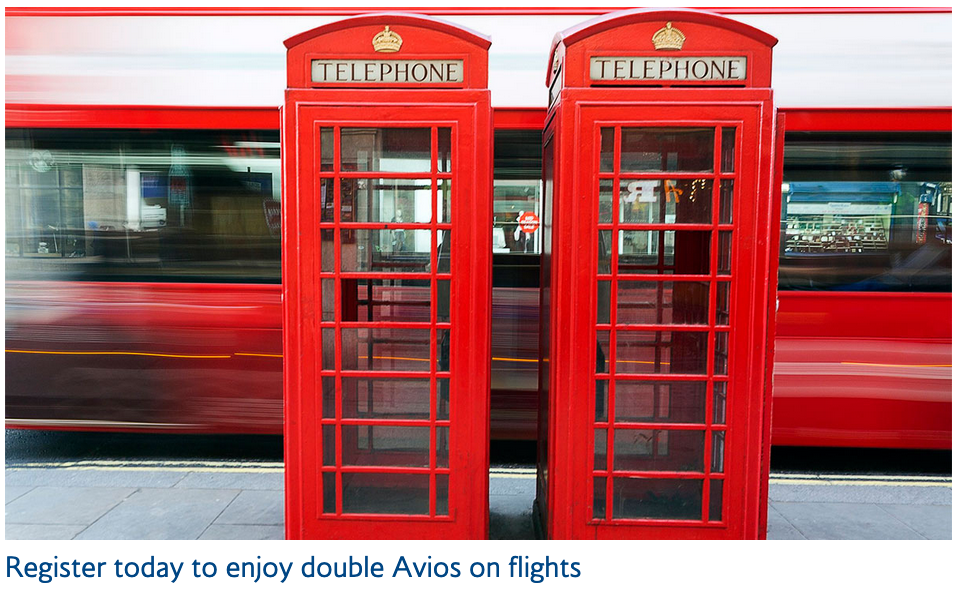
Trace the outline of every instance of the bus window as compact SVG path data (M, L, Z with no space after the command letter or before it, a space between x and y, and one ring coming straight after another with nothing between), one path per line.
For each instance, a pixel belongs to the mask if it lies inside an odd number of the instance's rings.
M779 289L866 291L951 292L952 221L951 212L951 134L913 133L796 133L786 136L782 201Z

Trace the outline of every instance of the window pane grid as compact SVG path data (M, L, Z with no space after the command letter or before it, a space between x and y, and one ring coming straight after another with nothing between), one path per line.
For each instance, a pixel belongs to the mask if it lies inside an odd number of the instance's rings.
M598 482L589 482L590 512L593 518L607 522L630 522L624 510L621 518L616 518L616 478L696 479L701 483L695 519L642 518L643 521L684 522L721 525L726 503L711 504L710 499L714 491L722 498L724 473L714 473L714 436L719 437L717 459L721 465L725 458L723 445L726 432L725 418L714 418L714 384L728 381L728 370L717 367L717 334L723 340L733 328L722 315L729 310L729 295L719 296L733 280L731 268L720 266L720 231L734 231L735 214L721 225L721 208L735 209L735 194L730 205L723 205L721 193L722 180L735 180L738 167L723 173L724 163L731 168L735 159L723 153L724 126L712 127L712 172L680 172L620 173L623 127L615 126L612 134L605 134L605 128L597 138L611 147L599 146L600 155L611 149L611 155L600 159L599 190L611 190L611 213L600 212L595 231L611 250L603 262L600 256L599 273L594 277L599 284L598 299L608 299L609 308L599 316L594 328L603 349L607 338L607 361L599 363L595 377L596 395L602 389L607 396L604 411L607 417L593 422L590 440L597 431L605 433L605 466L593 471L593 476L604 480L604 506L601 506ZM661 195L658 201L658 223L635 223L622 221L622 178L628 180L676 180L701 179L710 182L708 223L666 223L666 199ZM662 448L661 437L665 437L667 454L676 448L671 435L664 432L674 430L694 430L702 433L701 470L657 472L615 471L616 430L652 430L651 439L660 439L660 443L645 449L655 457ZM664 272L677 264L675 255L669 262L666 252L667 231L707 232L708 253L701 255L707 272L699 274L675 273L669 275ZM661 423L662 407L672 407L671 396L664 396L669 401L663 406L661 387L670 392L677 382L687 382L691 380L702 381L702 423ZM616 382L630 380L656 381L652 388L651 401L652 421L616 422L617 410ZM655 231L656 256L650 272L623 273L619 268L621 232L626 231ZM673 335L669 331L705 332L704 373L676 374L670 366L675 357ZM639 351L628 351L629 346L638 349L649 343L653 354L654 373L616 371L620 368L618 358L619 331L653 332L654 339L626 337L626 352L638 355ZM690 299L688 293L675 296L669 303L670 281L703 283L702 322L687 313L685 324L665 314L664 310ZM655 282L639 286L640 297L625 305L633 309L630 317L619 317L619 281ZM655 318L654 323L638 323L635 318L644 314ZM716 518L711 518L710 510L716 506ZM688 308L696 305L697 292ZM697 288L679 285L684 291ZM661 374L662 365L671 373ZM669 363L663 362L667 353L671 358ZM591 448L591 460L595 457L595 448ZM632 488L630 484L623 483L623 488ZM676 318L683 321L683 311ZM729 150L735 151L735 141ZM732 260L732 250L726 257ZM683 345L678 345L681 356ZM600 199L603 208L607 203Z
M437 230L452 236L452 215L448 222L438 222L438 192L444 179L452 189L453 172L439 172L438 127L429 125L430 140L429 171L411 172L377 171L344 171L341 126L333 127L332 166L318 176L328 182L327 197L320 196L317 209L331 208L337 215L319 224L321 239L332 245L332 270L321 271L319 279L331 281L326 298L336 301L335 316L320 320L321 330L331 329L329 338L320 345L321 350L333 350L334 370L320 370L321 377L331 379L334 403L325 405L331 419L323 420L318 445L333 450L320 474L323 514L450 518L446 494L450 470L440 440L449 439L450 419L438 419L438 379L449 383L450 371L437 371L438 331L450 332L451 321L438 322L441 312L450 312L451 272L448 253L447 269L437 273L443 240ZM430 235L429 258L424 271L342 270L344 258L359 258L342 248L352 232L426 230ZM402 215L398 208L391 222L372 221L374 193L369 190L362 196L364 213L344 213L343 206L352 204L343 180L429 180L429 221L421 222L419 213ZM364 346L367 365L348 367L343 354L350 336L359 354ZM426 359L417 353L398 355L399 346L417 338L427 349ZM389 407L386 417L374 417L373 382L383 387L381 407ZM373 357L410 362L426 369L401 369L392 363L386 368L372 363ZM411 508L394 510L394 495L402 489L412 495ZM415 413L408 404L415 395L426 392L426 412ZM391 497L372 506L354 499L368 493L381 493ZM346 459L346 445L352 443L355 460L369 461L375 464L351 465ZM429 308L429 321L410 320L422 308ZM345 410L344 399L359 403L361 409ZM426 476L423 488L405 478ZM386 355L374 355L374 346L387 347ZM376 432L384 432L382 449L376 442ZM418 284L412 287L393 283L409 280ZM389 209L399 205L393 193ZM449 300L446 309L440 307L439 299ZM385 321L373 312L383 308ZM448 207L451 213L456 206L451 196ZM343 495L354 498L348 507ZM417 222L405 222L406 217L417 217ZM438 289L447 289L448 295L439 295ZM420 281L428 282L429 287L420 288ZM356 305L343 305L347 298ZM347 319L363 315L365 320ZM373 258L368 251L362 257ZM404 315L404 321L392 319ZM344 385L351 391L344 395ZM394 413L400 407L407 411ZM439 486L437 475L443 475ZM440 131L449 134L449 127Z

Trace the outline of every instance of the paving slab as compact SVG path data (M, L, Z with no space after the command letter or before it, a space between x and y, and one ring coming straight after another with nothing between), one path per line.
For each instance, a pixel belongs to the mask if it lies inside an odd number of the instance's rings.
M5 486L5 504L8 504L32 490L35 486Z
M284 525L284 492L280 490L243 490L218 517L213 524L260 525Z
M285 533L283 525L245 525L213 524L207 528L198 539L203 540L281 540L285 538Z
M771 484L769 488L769 499L773 502L823 502L885 504L915 504L952 505L952 487L870 485L805 485Z
M525 477L503 477L500 475L490 476L489 483L489 494L492 496L504 496L513 495L530 496L533 502L536 488L536 479L533 475Z
M5 477L5 485L10 486L100 487L154 487L158 488L171 487L185 477L186 472L174 471L156 471L83 469L61 468L20 468Z
M10 540L70 540L87 527L87 525L61 525L17 524L7 523L5 526L5 539Z
M160 489L149 488L140 490L94 523L75 539L197 539L212 522L240 494L239 490L189 489Z
M804 540L807 538L801 533L770 504L768 512L767 540Z
M183 488L228 489L255 490L284 490L284 474L280 472L189 472L174 487Z
M921 535L899 521L876 504L796 502L774 502L773 506L786 520L808 539L924 539Z
M943 540L952 540L952 506L914 505L891 505L881 504L880 507L904 524L928 539Z
M16 524L61 525L73 525L77 524L88 525L95 522L106 513L117 506L136 490L131 488L56 487L42 486L33 489L28 498L19 498L6 505L6 522Z

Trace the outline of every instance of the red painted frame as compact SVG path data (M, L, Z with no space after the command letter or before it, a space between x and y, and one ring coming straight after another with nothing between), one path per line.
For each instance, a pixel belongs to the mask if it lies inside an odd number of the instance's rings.
M492 175L489 157L492 153L490 93L486 89L488 41L438 20L388 14L348 19L288 40L289 83L284 110L283 149L283 248L286 499L286 533L289 538L485 538L487 533L487 507L490 319L476 314L490 309L490 236ZM392 420L394 426L429 427L429 466L421 471L388 464L364 469L385 479L399 472L429 474L429 515L347 514L342 505L340 474L363 470L341 464L341 429L363 423L344 417L337 397L333 422L323 422L320 376L334 379L336 396L346 375L358 378L428 378L431 387L437 378L449 378L451 399L448 420L436 420L436 405L432 406L428 421ZM451 179L453 203L450 223L437 223L436 200L432 200L431 235L440 227L452 230L452 254L456 255L450 273L438 273L435 257L429 273L341 273L340 250L335 251L334 273L320 272L320 234L328 231L341 242L346 229L384 229L385 223L320 222L319 187L321 176L334 178L336 212L340 212L340 178L416 177ZM327 46L357 54L385 24L404 37L411 50L394 58L431 59L441 53L465 55L465 79L483 88L451 89L310 89L305 63ZM435 158L429 174L341 172L338 142L332 174L319 172L319 127L333 127L337 139L341 126L394 127L439 126L452 129L452 173L438 172ZM433 305L430 323L343 322L341 313L333 322L321 321L320 280L334 278L335 302L341 304L341 279L376 278L430 278L432 296L441 277L451 279L450 322L439 322ZM345 328L401 328L450 332L450 371L430 365L428 372L382 371L341 371L341 332ZM323 348L319 330L334 328L335 371L320 370ZM449 427L449 465L437 468L435 443L437 427ZM435 481L443 475L449 479L448 514L437 515ZM323 507L323 470L335 473L335 501L332 513ZM335 464L326 464L322 426L335 427ZM382 425L379 420L366 420L366 425ZM436 137L432 136L432 153L436 153ZM394 227L416 228L415 224Z
M763 452L769 448L769 390L775 310L777 255L769 250L777 242L779 212L771 199L775 190L775 112L769 88L590 88L583 72L589 56L597 52L621 56L629 40L640 39L671 21L704 50L731 56L739 47L757 58L750 82L768 83L772 37L751 33L719 16L683 11L633 11L615 17L615 28L600 20L590 24L591 34L579 28L561 35L551 61L559 60L565 85L548 115L545 139L555 136L554 221L551 282L541 290L550 292L551 326L548 385L539 387L539 394L547 393L547 460L539 462L538 516L550 538L761 538L766 501ZM707 381L703 424L648 423L649 428L704 430L704 471L693 473L641 471L616 473L613 466L614 401L615 366L604 375L596 372L596 333L605 330L694 330L707 332L706 371L694 379ZM721 173L719 140L714 153L715 172L701 175L737 179L732 224L719 224L717 199L712 200L712 224L640 224L598 223L598 202L586 199L599 193L599 126L725 126L736 127L736 174ZM596 280L616 280L619 228L711 230L710 272L700 277L710 282L709 324L689 327L620 325L615 318L616 290L612 290L610 324L596 324ZM701 479L704 487L700 520L675 520L662 518L612 519L612 498L606 496L604 518L593 516L593 477L606 477L608 487L616 476ZM732 267L728 274L716 273L718 229L733 230ZM596 238L600 227L612 229L611 274L598 274ZM598 378L609 379L609 421L596 423L591 401ZM729 331L730 363L726 374L719 374L712 363L716 331ZM729 393L725 426L713 423L713 381L727 381ZM729 325L714 324L718 280L731 282ZM606 427L608 470L595 471L592 427ZM714 474L710 466L713 431L727 431L724 472ZM711 479L723 479L722 521L711 520L708 495ZM653 380L688 379L676 374L636 375L636 379ZM680 175L665 173L629 175L614 173L623 178L665 178ZM672 275L635 275L634 279L701 279ZM607 361L617 360L614 337ZM619 162L618 131L612 158Z

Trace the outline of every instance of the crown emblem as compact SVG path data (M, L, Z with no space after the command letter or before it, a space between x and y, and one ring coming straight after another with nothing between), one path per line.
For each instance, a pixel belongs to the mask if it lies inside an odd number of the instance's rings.
M679 30L673 27L671 22L667 22L666 26L658 30L652 37L652 41L656 50L681 50L683 44L685 40L685 35Z
M399 51L403 41L401 36L394 32L390 31L389 26L385 26L384 30L378 33L373 37L372 42L375 51L387 53Z

